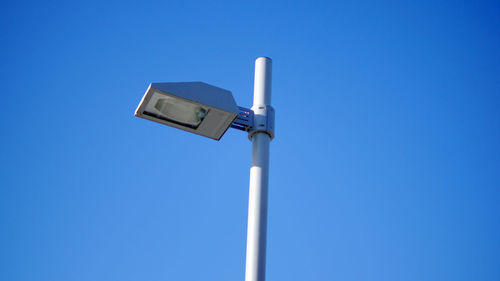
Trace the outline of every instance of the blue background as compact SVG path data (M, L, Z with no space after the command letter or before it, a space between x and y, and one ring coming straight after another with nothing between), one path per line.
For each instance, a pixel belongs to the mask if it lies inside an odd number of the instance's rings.
M3 1L0 7L0 92L2 96L0 175L0 280L244 280L250 142L244 132L229 130L220 142L133 117L133 112L150 82L203 81L232 91L238 104L250 108L252 100L254 61L259 55L273 58L273 105L276 109L276 137L271 146L267 280L500 280L500 7L497 2L453 1L155 1Z

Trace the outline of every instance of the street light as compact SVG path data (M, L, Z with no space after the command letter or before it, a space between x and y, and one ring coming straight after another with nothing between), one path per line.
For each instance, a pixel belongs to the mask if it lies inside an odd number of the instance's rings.
M270 58L264 57L258 57L255 62L254 93L253 105L251 109L237 106L231 92L202 82L151 83L135 112L135 116L143 118L217 140L221 138L229 127L248 132L248 136L252 143L252 159L250 173L246 258L245 281L265 281L265 275L268 183L269 157L269 148L270 142L274 137L274 110L271 106L271 82L272 62Z
M147 119L180 129L214 139L219 140L229 127L238 115L239 111L231 92L202 82L178 82L174 83L151 83L147 90L136 111L135 116Z

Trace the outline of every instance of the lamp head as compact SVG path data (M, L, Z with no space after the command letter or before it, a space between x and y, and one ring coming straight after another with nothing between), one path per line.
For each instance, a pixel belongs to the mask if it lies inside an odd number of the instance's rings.
M225 90L202 82L175 82L171 83L151 83L139 105L135 112L135 116L143 118L214 139L219 140L229 127L238 115L239 110L230 91Z

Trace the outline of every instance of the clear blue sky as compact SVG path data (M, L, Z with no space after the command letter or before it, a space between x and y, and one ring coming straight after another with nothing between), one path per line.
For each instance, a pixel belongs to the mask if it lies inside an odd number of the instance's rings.
M2 97L0 153L0 281L181 280L243 280L244 274L250 143L243 132L231 130L219 142L133 117L133 112L150 82L203 81L232 91L239 105L249 107L252 101L254 61L259 55L273 58L273 105L276 109L276 137L271 146L267 280L419 281L424 280L500 280L500 7L497 1L240 1L3 1L0 5L0 89Z

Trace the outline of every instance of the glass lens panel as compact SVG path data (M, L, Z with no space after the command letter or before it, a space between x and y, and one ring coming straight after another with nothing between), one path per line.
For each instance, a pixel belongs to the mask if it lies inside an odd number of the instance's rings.
M196 129L208 113L208 109L196 104L188 102L184 100L166 96L160 96L155 95L155 98L151 99L150 104L151 102L152 107L148 106L149 110L144 112L144 114L152 116L181 125L187 126Z

